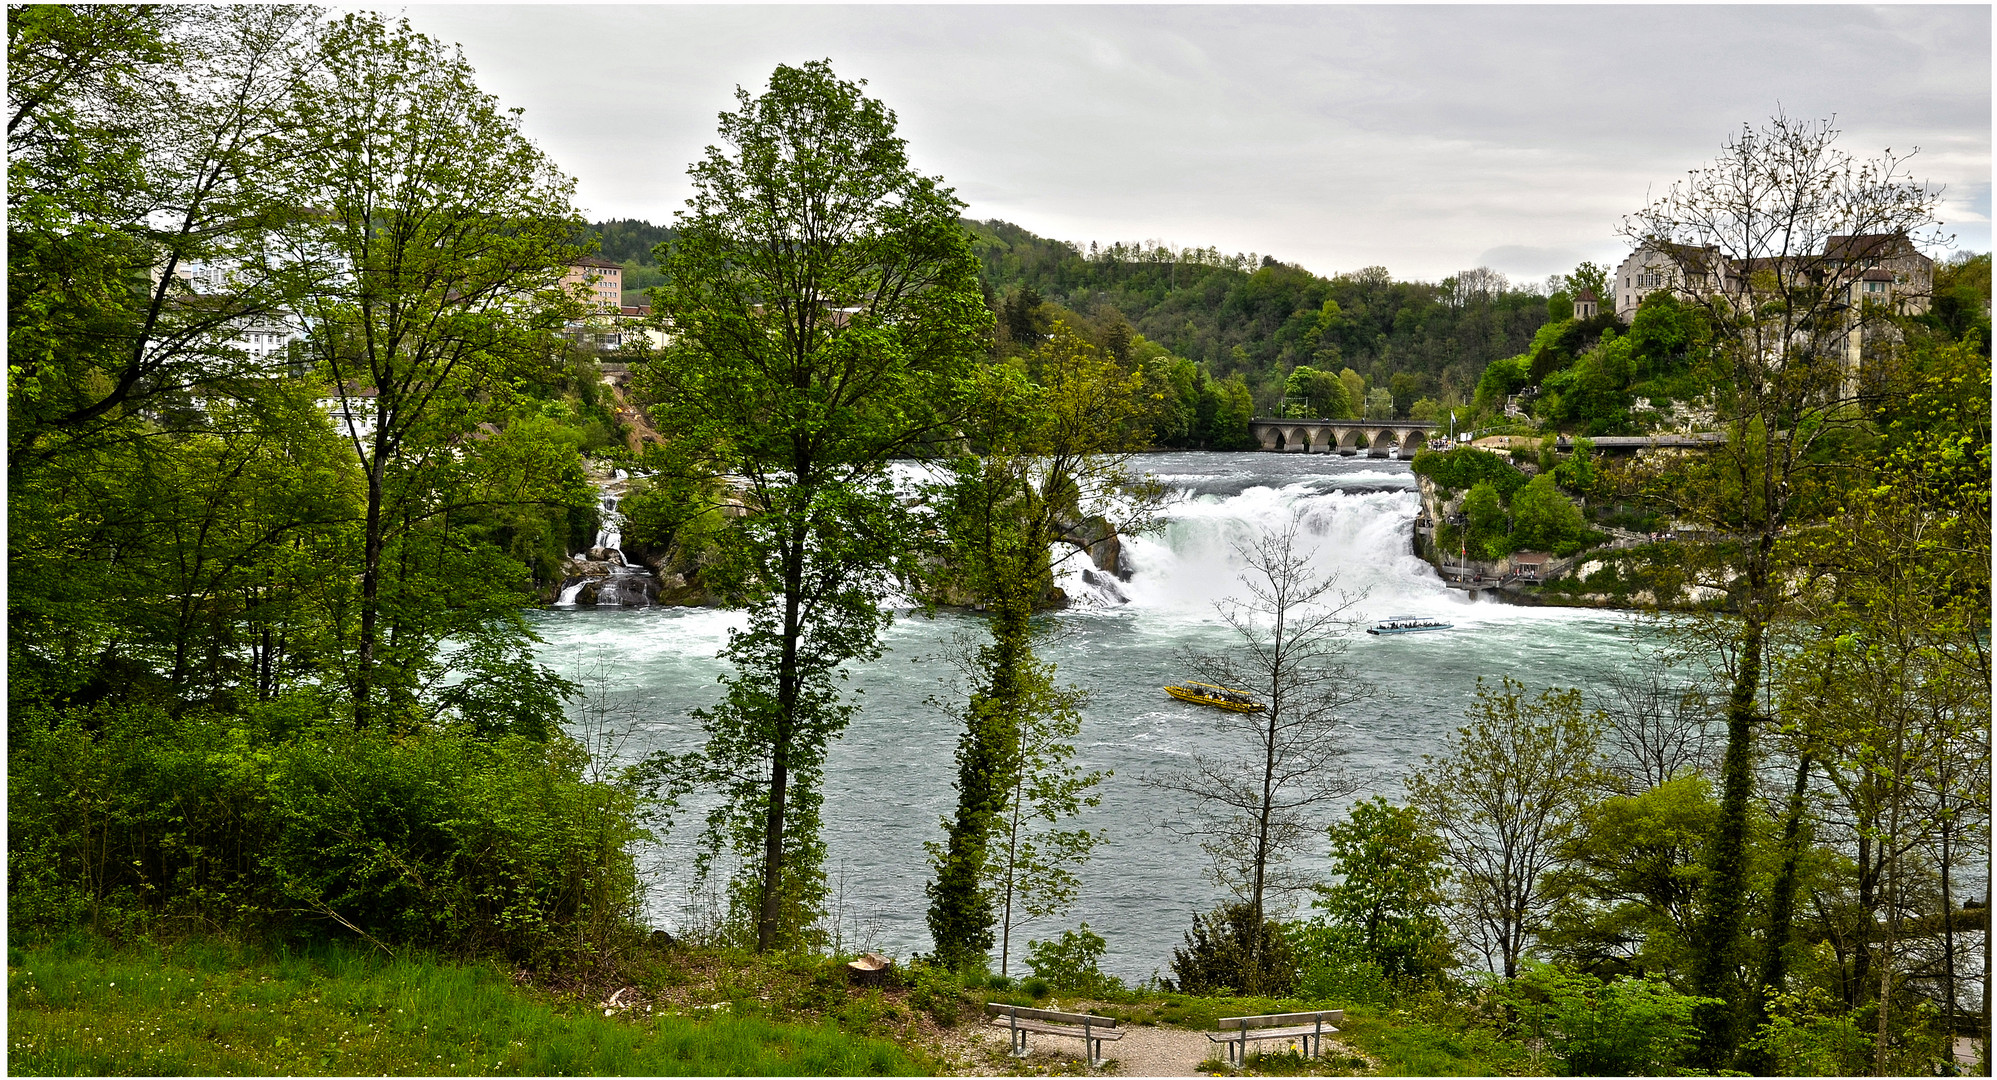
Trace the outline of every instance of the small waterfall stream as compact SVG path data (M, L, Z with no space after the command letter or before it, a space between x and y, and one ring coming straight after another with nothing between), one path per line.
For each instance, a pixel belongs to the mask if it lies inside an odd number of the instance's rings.
M619 468L599 484L599 508L600 524L589 551L571 557L572 577L566 581L556 602L557 607L595 606L650 607L657 597L658 579L650 568L629 558L623 550L623 526L626 520L619 505L629 473Z

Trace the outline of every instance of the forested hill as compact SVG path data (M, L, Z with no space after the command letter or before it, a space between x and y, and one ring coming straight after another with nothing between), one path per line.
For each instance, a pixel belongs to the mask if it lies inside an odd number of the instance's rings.
M1269 257L1225 256L1214 250L1118 244L1084 253L1072 244L1040 237L1008 222L967 222L989 283L1000 305L1023 289L1098 321L1112 308L1146 338L1182 356L1205 362L1215 379L1240 372L1253 391L1258 411L1272 410L1282 399L1284 376L1297 363L1335 372L1349 366L1377 387L1393 386L1400 411L1415 397L1433 397L1446 404L1469 400L1487 363L1525 352L1548 315L1547 296L1533 288L1512 288L1502 275L1479 269L1436 283L1394 281L1385 268L1371 267L1327 279Z

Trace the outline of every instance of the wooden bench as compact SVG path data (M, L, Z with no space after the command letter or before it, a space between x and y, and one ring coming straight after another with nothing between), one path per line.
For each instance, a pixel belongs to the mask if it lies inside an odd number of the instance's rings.
M1343 1009L1314 1012L1301 1012L1218 1019L1217 1024L1220 1031L1207 1036L1212 1042L1226 1044L1230 1063L1237 1066L1244 1062L1249 1041L1300 1040L1306 1058L1314 1058L1321 1052L1323 1034L1337 1032L1335 1025L1343 1021Z
M1099 1066L1105 1063L1100 1049L1103 1042L1120 1040L1125 1032L1118 1029L1116 1019L1086 1014L1077 1014L987 1002L987 1012L993 1017L991 1025L1010 1029L1012 1041L1012 1056L1026 1057L1026 1037L1028 1033L1083 1038L1090 1064Z

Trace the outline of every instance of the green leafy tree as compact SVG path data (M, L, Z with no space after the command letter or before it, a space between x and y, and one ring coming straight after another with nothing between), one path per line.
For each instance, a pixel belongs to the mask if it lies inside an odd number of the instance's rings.
M477 88L465 59L403 25L353 13L325 29L317 64L299 94L291 155L312 184L307 201L320 210L303 218L290 237L294 251L321 257L322 272L296 303L314 328L309 345L350 422L344 432L359 458L365 487L351 684L356 723L369 724L385 697L399 710L410 704L409 662L429 651L444 630L424 615L435 603L430 583L410 573L424 562L418 550L447 559L454 546L445 535L469 463L451 449L488 418L489 395L540 365L568 307L554 287L579 250L573 242L581 223L568 202L574 185L520 132L519 119ZM572 501L580 493L550 476L542 498Z
M1339 418L1352 414L1351 403L1344 383L1331 373L1317 370L1307 365L1298 365L1289 375L1286 384L1286 397L1303 402L1307 416L1323 418Z
M1394 416L1394 402L1390 391L1385 387L1377 387L1367 393L1365 401L1365 420L1392 420Z
M1592 291L1601 302L1600 310L1605 313L1613 310L1614 296L1609 269L1585 260L1572 272L1563 276L1562 280L1565 290L1576 296L1584 289ZM1571 317L1571 309L1566 316Z
M1515 494L1510 502L1513 524L1511 542L1515 548L1548 551L1561 555L1571 554L1579 548L1589 531L1579 508L1556 488L1554 476L1541 472Z
M1456 887L1457 903L1466 936L1493 970L1508 980L1516 977L1531 943L1548 923L1556 898L1547 876L1560 864L1560 848L1575 831L1595 778L1595 753L1599 724L1584 714L1580 692L1549 689L1527 699L1524 686L1507 678L1496 691L1480 682L1475 702L1465 711L1470 723L1448 739L1444 755L1423 755L1423 764L1405 779L1411 803L1422 810L1444 840Z
M1069 766L1081 698L1076 691L1055 689L1052 668L1033 657L1034 617L1049 592L1056 542L1068 540L1062 560L1084 557L1122 535L1145 529L1160 497L1159 488L1132 475L1129 456L1146 441L1142 379L1056 321L1050 338L1018 365L995 365L977 374L966 426L985 453L952 461L954 482L942 500L952 544L945 577L962 598L988 611L989 643L978 650L958 753L958 809L944 824L949 838L932 848L936 874L930 885L929 923L939 957L956 966L985 956L997 926L1002 974L1008 965L1016 899L1023 919L1053 914L1072 899L1079 884L1068 866L1084 860L1097 834L1050 827L1094 801L1087 791L1100 777Z
M1447 902L1443 891L1448 877L1444 844L1414 808L1396 807L1377 797L1355 803L1346 820L1328 828L1337 883L1321 887L1313 906L1322 911L1327 922L1354 935L1362 955L1387 978L1414 987L1435 985L1452 963L1447 926L1439 913Z
M1367 379L1351 368L1347 367L1339 372L1338 377L1345 388L1351 411L1346 415L1350 418L1359 418L1368 399L1367 394L1368 388Z
M1510 539L1506 533L1507 521L1497 488L1488 481L1480 480L1473 484L1466 495L1463 508L1466 521L1464 543L1468 556L1480 560L1493 560L1501 558L1510 550Z
M655 420L693 459L740 478L749 515L724 537L733 590L749 607L749 625L732 636L724 654L735 666L724 702L701 713L707 733L706 764L725 790L709 838L731 844L744 868L732 887L734 909L761 950L797 945L823 904L822 845L817 836L818 784L826 745L853 716L836 687L846 665L879 655L884 600L898 570L909 576L922 529L887 475L889 460L925 452L952 432L962 379L989 348L992 324L951 190L911 169L891 111L820 62L777 68L762 96L738 90L736 111L721 114L721 141L689 169L695 195L676 221L677 237L665 263L669 282L654 295L677 339L647 373Z
M1675 977L1689 967L1694 900L1705 872L1698 855L1718 812L1707 777L1690 771L1637 794L1614 796L1582 810L1573 833L1559 849L1560 864L1549 880L1558 904L1542 942L1561 962L1603 978L1619 976Z

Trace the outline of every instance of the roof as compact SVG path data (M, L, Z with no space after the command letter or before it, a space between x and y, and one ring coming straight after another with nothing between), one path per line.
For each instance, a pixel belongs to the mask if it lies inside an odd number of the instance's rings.
M1583 286L1575 296L1575 300L1587 302L1595 302L1599 299L1592 289Z
M625 305L620 307L620 314L624 316L644 317L651 315L652 309L650 305Z
M615 269L622 270L622 264L608 260L597 255L586 255L571 262L570 267L581 267Z
M1862 281L1893 281L1895 276L1891 271L1880 268L1873 268L1865 271L1861 276Z
M1538 565L1547 563L1551 557L1549 553L1539 552L1517 552L1511 558L1514 564L1521 564Z
M1862 234L1846 236L1832 236L1826 242L1824 256L1839 259L1882 258L1901 256L1914 253L1911 245L1904 233L1886 234Z

